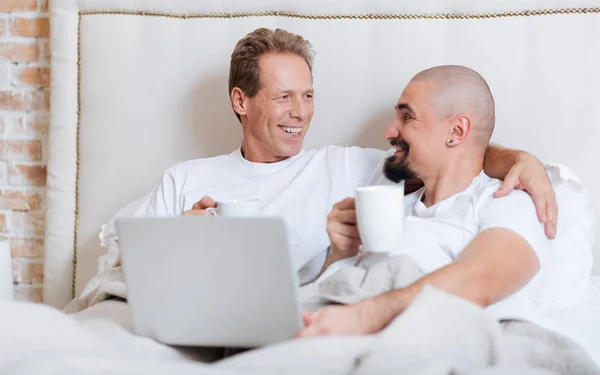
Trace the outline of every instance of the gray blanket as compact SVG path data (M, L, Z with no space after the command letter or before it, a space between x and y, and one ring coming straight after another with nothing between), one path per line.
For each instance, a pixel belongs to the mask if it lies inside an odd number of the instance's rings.
M376 335L357 337L322 337L290 341L243 353L217 362L207 368L243 373L292 373L369 374L405 373L410 374L600 374L600 370L578 345L564 337L530 323L521 321L497 321L481 307L432 287L426 287L410 307ZM408 255L384 259L374 254L363 258L356 266L341 268L325 279L301 288L302 301L312 306L333 303L352 303L380 293L405 286L423 275ZM111 296L126 298L120 270L113 269L91 281L86 290L67 307L67 311L78 311Z

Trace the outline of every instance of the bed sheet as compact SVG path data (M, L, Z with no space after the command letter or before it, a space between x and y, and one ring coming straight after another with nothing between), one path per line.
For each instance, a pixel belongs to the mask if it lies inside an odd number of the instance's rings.
M0 304L0 333L0 373L20 374L51 373L112 374L116 375L177 373L182 374L279 374L294 369L293 373L357 374L402 372L411 373L445 374L456 368L464 369L461 373L480 373L481 369L495 362L495 373L539 374L541 369L551 370L569 369L568 374L583 374L600 373L588 358L567 342L538 327L517 322L511 327L503 328L482 309L471 303L434 288L426 287L412 305L379 334L371 336L323 337L300 340L292 340L251 351L211 364L198 359L197 353L163 345L149 339L132 335L121 327L128 324L128 307L124 302L113 300L103 302L83 313L71 316L41 304L10 302ZM600 294L595 293L593 305L588 304L589 318L593 321L597 298ZM584 324L582 328L589 332L589 327Z
M571 338L575 339L586 351L595 362L600 367L600 276L592 276L588 289L587 298L578 304L569 308L545 313L544 315L570 334ZM83 324L100 320L109 320L118 324L128 332L133 333L130 310L128 305L124 300L110 299L95 305L71 316ZM222 351L214 350L203 353L194 353L195 359L204 362L213 362L222 358Z
M134 333L131 317L131 312L129 306L125 300L111 299L103 301L77 313L69 315L81 323L85 324L86 322L98 319L106 319L118 324L130 333Z
M593 275L588 287L588 294L585 300L569 308L547 312L544 315L563 328L570 332L572 336L588 353L593 360L600 366L600 276Z
M569 308L546 313L545 316L570 333L572 337L584 348L593 360L600 366L600 276L592 276L588 291L587 300ZM118 324L129 332L133 333L130 310L128 304L121 300L112 299L102 302L80 312L72 315L78 321L82 323L98 320L107 319ZM213 362L221 358L223 353L219 350L203 352L201 356L195 357L203 362Z
M129 333L134 334L134 330L132 321L130 308L126 301L119 299L108 299L77 313L70 314L76 321L84 326L95 325L99 322L108 321L117 324ZM226 352L226 348L212 347L172 347L170 347L184 358L204 363L212 363L224 358ZM157 346L163 344L156 342ZM122 336L129 339L129 336Z

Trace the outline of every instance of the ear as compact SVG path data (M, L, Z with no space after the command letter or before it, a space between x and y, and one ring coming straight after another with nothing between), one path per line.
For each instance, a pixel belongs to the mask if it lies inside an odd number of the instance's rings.
M247 99L248 99L244 92L238 87L234 87L231 92L230 96L233 109L239 115L244 117L247 113L247 106L248 104Z
M471 132L472 125L469 116L463 114L459 114L454 118L453 122L447 142L447 146L452 147L460 144L467 140Z

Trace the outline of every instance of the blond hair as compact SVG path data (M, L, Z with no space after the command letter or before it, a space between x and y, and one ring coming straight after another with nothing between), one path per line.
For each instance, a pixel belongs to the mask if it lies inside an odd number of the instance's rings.
M289 32L281 29L272 30L265 28L260 28L248 34L237 43L231 56L229 78L229 94L231 94L233 88L237 87L250 97L255 96L260 88L260 73L259 60L262 55L269 53L294 54L304 59L312 75L312 65L314 54L311 44L301 36ZM236 113L237 118L241 121L241 117Z

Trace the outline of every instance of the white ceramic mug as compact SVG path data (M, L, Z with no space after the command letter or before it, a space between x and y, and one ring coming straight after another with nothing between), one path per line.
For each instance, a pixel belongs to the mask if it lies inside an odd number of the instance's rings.
M404 181L396 185L386 185L362 187L357 189L355 201L358 227L361 238L366 251L375 252L392 252L400 248L402 236L404 220Z
M208 211L211 211L215 216L232 217L243 217L260 216L260 207L258 199L240 199L238 200L230 200L218 201L216 209L214 208L209 208Z
M12 263L10 249L10 242L9 238L0 235L0 301L13 300L14 296L13 286L12 271Z

